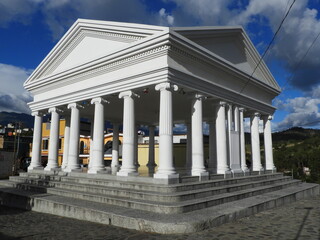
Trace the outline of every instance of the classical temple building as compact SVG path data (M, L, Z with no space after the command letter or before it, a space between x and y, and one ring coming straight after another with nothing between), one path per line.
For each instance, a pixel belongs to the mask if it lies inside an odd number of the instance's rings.
M80 171L79 154L80 119L85 118L92 122L92 146L90 150L91 159L88 174L102 173L105 169L103 162L104 144L104 128L106 119L113 123L115 143L119 135L119 126L123 125L123 142L122 165L117 175L122 177L138 175L136 154L137 143L136 128L140 125L149 126L149 156L148 165L154 165L154 129L159 127L159 164L153 179L179 179L179 174L174 166L173 147L173 124L185 124L187 128L187 152L185 166L192 176L207 177L210 173L226 175L232 173L244 174L249 171L245 161L244 118L250 118L252 154L252 171L261 173L265 170L274 171L270 120L275 110L271 102L280 92L280 88L245 32L242 27L164 27L136 24L78 19L26 81L24 86L35 98L29 105L35 118L32 159L29 170L40 169L42 114L51 114L51 119L48 154L48 163L44 170L49 171L58 169L59 131L64 131L64 153L61 170L65 172ZM203 134L203 122L210 124L209 147L209 158L205 168ZM263 167L261 160L259 137L259 121L263 121L265 162ZM114 143L112 160L114 165L118 164L118 146ZM67 120L64 129L59 129L59 121L62 117Z
M275 110L271 101L281 92L279 87L246 34L241 27L204 27L174 28L125 23L87 20L79 19L69 30L23 85L35 98L29 105L35 118L31 163L27 171L0 181L0 204L9 206L104 224L150 232L166 233L189 233L212 227L295 201L319 194L319 185L300 181L276 171L273 161L270 121ZM90 127L88 131L90 145L88 170L81 168L81 121L86 121ZM48 164L41 167L42 116L51 114L51 122L48 126ZM113 138L111 167L106 168L104 163L105 121L112 122ZM245 150L244 119L250 120L251 164L245 164L249 155ZM185 136L173 136L174 124L187 130ZM137 130L141 127L149 129L140 148L138 144L141 140ZM59 168L59 135L64 135L60 145L63 150L62 163ZM259 142L259 126L263 123L264 147ZM209 124L209 136L204 137L204 123ZM120 131L122 150L121 165L119 161L119 147ZM140 171L142 167L149 169L147 175ZM61 118L66 120L63 126L59 124ZM140 149L146 158L142 159Z

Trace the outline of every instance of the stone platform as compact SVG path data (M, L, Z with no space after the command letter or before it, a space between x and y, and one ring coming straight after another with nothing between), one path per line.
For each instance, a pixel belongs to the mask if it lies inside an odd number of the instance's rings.
M137 177L123 178L107 174L70 173L34 171L27 173L22 173L18 176L12 177L8 180L0 181L0 199L2 205L78 219L149 232L167 233L185 233L199 231L216 226L272 208L315 195L319 195L319 185L303 183L284 176L280 173L272 173L225 179L218 175L211 176L209 180L201 181L196 178L182 177L179 184L164 184L149 177Z

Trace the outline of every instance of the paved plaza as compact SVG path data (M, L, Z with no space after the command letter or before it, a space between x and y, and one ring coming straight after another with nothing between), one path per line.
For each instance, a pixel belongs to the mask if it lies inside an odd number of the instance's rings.
M320 239L320 196L318 196L307 200L303 200L278 208L267 211L242 219L238 221L200 232L190 234L166 235L147 233L110 226L83 221L76 220L45 214L3 207L0 207L0 239L68 239L126 239L130 240L157 239L217 239L221 240L226 239L290 239L297 239L316 240Z

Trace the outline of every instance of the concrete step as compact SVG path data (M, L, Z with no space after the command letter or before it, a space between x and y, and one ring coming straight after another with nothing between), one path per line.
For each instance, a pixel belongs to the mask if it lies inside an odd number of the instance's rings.
M30 192L4 189L0 189L0 195L1 201L4 205L38 212L47 213L60 216L89 221L97 223L138 230L148 232L155 232L165 234L174 234L195 232L200 231L255 214L262 211L281 206L285 204L311 197L319 194L319 184L302 183L302 184L284 189L246 198L238 201L224 204L203 209L188 213L167 215L132 209L124 209L121 207L82 200L47 194L30 194Z
M164 185L149 183L147 178L144 182L123 181L122 178L117 177L113 176L107 176L112 178L110 179L105 179L99 178L100 176L92 176L82 175L85 177L77 177L73 176L61 177L61 182L65 182L83 184L89 184L97 186L131 189L145 191L161 192L164 193L184 191L189 191L203 188L207 188L214 187L247 182L263 180L263 179L280 178L283 176L280 172L275 174L270 174L254 176L249 176L229 179L225 179L211 180L199 182L190 182L175 184Z
M68 190L72 191L76 191L89 193L106 195L111 196L126 197L132 199L138 199L143 200L164 202L183 201L193 199L201 198L209 196L216 195L228 192L232 192L256 187L261 186L269 185L277 183L291 180L291 177L282 177L268 180L264 180L252 182L248 182L216 187L204 188L197 189L185 191L162 193L151 191L144 191L132 189L118 188L113 187L97 186L89 184L83 184L60 182L55 182L54 185L56 188Z
M216 205L222 204L227 202L234 201L245 198L268 192L274 191L302 183L297 180L291 180L287 181L265 186L261 186L229 193L224 193L217 195L177 202L174 201L170 202L160 202L156 200L152 201L144 199L134 199L127 197L112 196L101 194L94 193L96 194L80 191L72 191L68 189L50 188L47 189L47 193L67 197L108 204L124 207L159 213L169 214L176 213L180 213L192 211Z

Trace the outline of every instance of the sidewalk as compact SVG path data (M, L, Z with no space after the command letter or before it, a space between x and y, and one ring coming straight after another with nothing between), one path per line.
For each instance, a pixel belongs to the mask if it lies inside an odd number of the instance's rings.
M11 239L76 239L126 239L130 240L159 239L211 239L227 240L234 239L282 239L297 239L316 240L320 239L320 195L313 198L296 202L285 206L260 213L240 220L236 222L230 223L211 229L196 233L176 235L164 235L147 233L110 226L60 217L52 215L38 213L3 207L0 207L0 240Z

